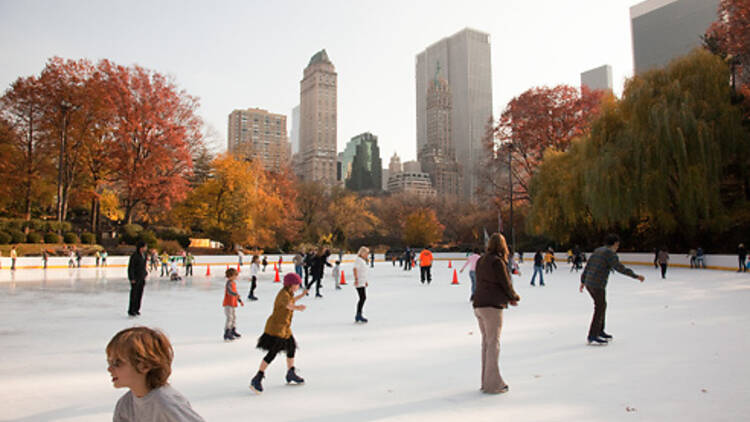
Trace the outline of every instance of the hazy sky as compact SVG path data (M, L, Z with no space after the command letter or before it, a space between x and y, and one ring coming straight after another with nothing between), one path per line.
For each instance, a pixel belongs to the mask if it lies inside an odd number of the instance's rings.
M367 130L378 136L384 168L395 150L405 161L416 157L415 56L431 44L468 26L491 34L494 115L498 116L513 97L534 86L564 84L579 85L581 72L605 64L612 64L615 93L620 94L624 80L632 75L632 59L629 8L639 0L558 0L424 1L402 0L294 1L290 0L258 1L148 1L0 0L0 84L5 90L15 78L39 73L49 57L109 59L124 65L136 64L174 76L178 85L201 100L200 116L221 135L221 150L226 149L227 116L233 109L257 107L289 116L288 124L291 131L291 109L299 103L299 82L311 55L325 47L338 72L338 148L341 152L350 138Z

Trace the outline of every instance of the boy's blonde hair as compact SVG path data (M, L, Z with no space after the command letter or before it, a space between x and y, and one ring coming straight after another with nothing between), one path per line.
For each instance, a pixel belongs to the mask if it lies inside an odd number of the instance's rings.
M226 268L225 274L226 278L230 278L239 274L237 270L234 268L228 268L227 270Z
M114 357L126 360L137 370L142 366L147 366L146 383L149 389L154 389L166 385L171 372L171 368L174 352L170 342L163 332L146 327L131 327L118 332L110 341L106 348L107 358Z

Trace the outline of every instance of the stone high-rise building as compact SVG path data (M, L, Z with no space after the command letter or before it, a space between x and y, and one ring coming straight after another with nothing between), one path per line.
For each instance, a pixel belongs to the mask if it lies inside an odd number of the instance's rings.
M288 164L290 159L290 147L287 136L286 116L279 114L275 114L259 108L251 108L244 110L233 110L228 117L228 152L243 158L262 161L265 169L271 171L277 171Z
M665 66L673 59L688 53L693 49L702 45L701 36L705 34L711 23L718 19L717 15L720 0L647 0L632 6L630 10L634 70L636 74L640 74L648 70Z
M580 74L581 83L581 87L585 86L592 90L604 90L613 91L612 68L610 65L604 65L584 72Z
M291 151L292 155L297 154L300 149L300 139L299 135L300 127L300 106L298 105L292 109L292 123L290 133L290 137Z
M304 70L304 76L300 84L301 89L300 98L300 150L298 156L299 164L295 170L300 178L311 181L318 181L329 187L336 185L337 181L337 73L325 50L321 50L311 58L308 65Z
M441 198L448 196L457 196L460 192L460 186L459 167L456 159L451 126L452 99L450 87L445 79L440 76L440 68L438 63L434 78L428 89L426 100L427 134L427 141L418 152L418 159L423 171L430 175L433 187Z
M434 72L439 62L452 93L452 108L451 117L452 135L456 159L460 166L460 196L467 199L473 199L478 185L478 171L484 151L482 141L492 116L491 54L489 34L467 28L435 43L416 56L416 102L417 124L417 151L419 152L428 141L427 96L429 85L434 78Z
M432 185L429 174L422 172L418 161L408 161L401 164L399 157L394 153L389 165L389 176L386 188L387 191L394 194L403 193L417 196L423 198L436 197L436 192Z

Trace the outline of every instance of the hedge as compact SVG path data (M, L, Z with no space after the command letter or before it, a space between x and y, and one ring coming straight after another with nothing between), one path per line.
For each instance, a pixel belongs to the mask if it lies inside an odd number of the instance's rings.
M4 231L0 231L0 244L10 244L12 240L11 235Z
M64 234L64 238L63 239L65 244L76 244L80 243L80 240L76 234L72 232L68 232Z
M58 244L62 241L61 240L60 236L53 232L49 232L44 234L44 242L48 244Z
M95 234L89 232L85 232L81 235L81 239L82 243L87 244L96 244L96 238Z
M30 232L26 237L26 242L28 243L32 243L36 244L38 243L42 243L43 238L41 234L36 232Z

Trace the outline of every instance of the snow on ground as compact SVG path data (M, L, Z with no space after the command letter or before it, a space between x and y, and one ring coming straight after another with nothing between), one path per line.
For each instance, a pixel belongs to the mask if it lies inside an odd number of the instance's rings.
M530 287L530 263L522 264L523 276L514 280L522 299L518 307L505 312L501 346L501 369L511 392L497 396L480 394L480 337L470 304L468 274L460 274L461 285L450 285L452 270L439 260L433 270L433 285L420 285L418 268L408 273L386 263L376 263L365 307L368 325L354 325L356 294L351 284L336 292L329 277L324 281L324 299L306 298L307 311L294 313L293 331L299 343L297 367L307 383L301 387L284 384L285 362L280 354L267 371L263 395L253 394L247 386L263 355L253 344L261 333L280 285L271 282L273 272L263 272L257 294L261 300L238 308L238 330L244 337L230 344L222 341L224 317L222 309L223 278L198 276L180 284L155 277L148 280L140 318L130 320L126 315L129 288L123 269L93 270L54 270L45 278L40 269L38 282L0 283L0 421L109 421L117 399L127 391L113 389L106 368L104 348L112 336L121 329L136 324L162 328L172 341L176 354L171 382L207 421L232 420L295 421L586 421L745 420L750 412L750 310L750 275L719 271L671 269L664 281L652 267L634 267L648 277L643 284L620 275L612 275L608 291L607 331L616 337L609 347L586 347L585 338L593 307L590 296L578 292L578 277L564 266L546 279L547 287ZM247 295L246 267L239 288ZM351 279L351 264L345 264L347 278Z

